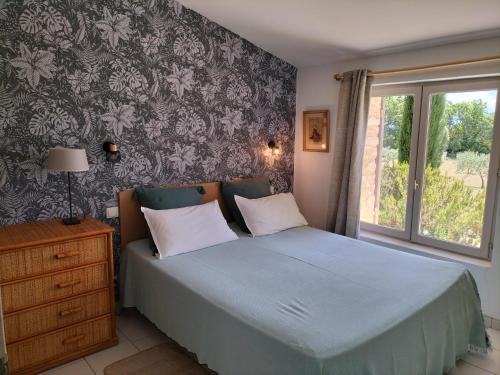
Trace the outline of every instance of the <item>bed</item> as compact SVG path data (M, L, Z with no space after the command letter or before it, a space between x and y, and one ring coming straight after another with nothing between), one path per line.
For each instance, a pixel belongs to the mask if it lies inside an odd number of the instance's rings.
M220 374L368 374L372 375L441 374L455 366L455 360L470 350L484 353L489 347L474 279L462 265L400 252L308 227L293 228L273 235L252 238L233 227L239 236L238 240L159 260L152 256L144 235L144 227L129 191L120 194L120 214L122 229L121 301L123 307L135 307L171 338L197 355L198 360ZM205 184L206 200L221 198L218 184Z

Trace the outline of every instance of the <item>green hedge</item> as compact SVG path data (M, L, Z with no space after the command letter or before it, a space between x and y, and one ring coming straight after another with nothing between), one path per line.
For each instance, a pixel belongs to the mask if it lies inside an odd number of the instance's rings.
M443 240L452 241L471 246L479 247L481 238L484 207L485 203L485 191L474 189L465 185L461 179L453 177L442 175L438 168L427 166L425 173L425 181L421 220L420 233ZM400 163L392 161L385 163L382 175L379 214L379 224L404 229L408 183L409 167L407 163Z

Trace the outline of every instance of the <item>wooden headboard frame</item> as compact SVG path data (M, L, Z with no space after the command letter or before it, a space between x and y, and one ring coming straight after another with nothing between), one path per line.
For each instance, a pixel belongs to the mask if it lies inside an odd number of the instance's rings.
M122 252L128 243L140 239L146 238L146 232L147 226L139 204L134 198L134 189L119 192L119 216L120 220L121 250ZM202 198L203 204L218 199L222 212L227 220L231 217L224 203L221 192L221 182L209 182L203 183L184 185L162 185L162 187L180 187L203 186L205 193ZM235 180L235 182L241 182L254 180L254 178L242 179Z

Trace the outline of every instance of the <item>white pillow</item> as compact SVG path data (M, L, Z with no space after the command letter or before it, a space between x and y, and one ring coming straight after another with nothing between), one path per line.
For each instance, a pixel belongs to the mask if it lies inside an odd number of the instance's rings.
M158 250L160 259L165 257L192 251L226 242L238 239L238 236L229 228L225 219L221 211L217 200L205 204L173 209L157 210L141 207L153 238Z
M253 236L257 236L270 234L294 227L303 226L308 224L304 217L300 212L293 196L291 193L282 193L255 199L249 199L235 195L235 201L241 213L248 228Z

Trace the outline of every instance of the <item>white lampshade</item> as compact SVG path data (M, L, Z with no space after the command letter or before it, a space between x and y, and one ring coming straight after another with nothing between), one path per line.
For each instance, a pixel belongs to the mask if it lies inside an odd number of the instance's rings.
M71 172L87 171L89 168L85 149L75 149L69 148L58 147L49 149L48 158L48 170L52 171Z

